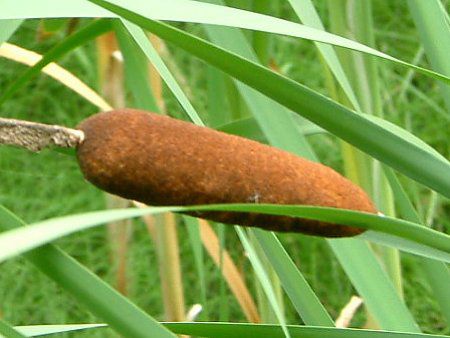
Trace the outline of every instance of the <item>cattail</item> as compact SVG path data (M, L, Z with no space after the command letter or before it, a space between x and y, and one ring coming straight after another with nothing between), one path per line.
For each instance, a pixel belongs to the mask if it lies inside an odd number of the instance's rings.
M252 203L297 204L340 208L375 213L376 209L364 191L330 168L267 145L160 115L132 109L123 109L97 114L88 118L77 127L85 133L84 141L77 148L78 161L86 179L98 187L113 194L152 205L196 205L226 203ZM343 225L291 217L238 212L209 211L194 214L204 218L225 223L259 227L267 230L294 232L331 237L355 236L364 230Z

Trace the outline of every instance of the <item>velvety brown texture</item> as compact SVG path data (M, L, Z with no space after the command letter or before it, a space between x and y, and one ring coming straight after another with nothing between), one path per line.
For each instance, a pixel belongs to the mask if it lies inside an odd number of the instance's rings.
M151 205L191 205L225 203L254 203L301 204L341 208L376 213L373 203L361 189L330 168L267 145L160 115L132 109L124 109L94 115L81 123L78 128L85 132L85 139L77 150L80 167L87 179L100 188L111 193ZM205 212L195 215L220 222L260 227L268 230L295 232L331 237L340 237L357 235L363 230L347 226L283 216L227 212Z

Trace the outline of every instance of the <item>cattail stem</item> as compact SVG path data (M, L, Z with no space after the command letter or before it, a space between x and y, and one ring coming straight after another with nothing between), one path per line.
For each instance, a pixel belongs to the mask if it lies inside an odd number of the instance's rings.
M50 125L27 121L12 119L0 118L0 144L13 145L25 148L31 151L37 152L49 146L56 146L70 148L74 148L84 140L84 133L79 130L72 129L57 125Z

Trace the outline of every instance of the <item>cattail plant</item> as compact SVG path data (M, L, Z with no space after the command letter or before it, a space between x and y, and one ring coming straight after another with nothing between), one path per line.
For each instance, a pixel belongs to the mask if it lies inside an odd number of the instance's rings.
M211 337L367 336L421 338L420 331L447 334L446 321L450 320L449 263L448 204L450 193L447 129L448 118L449 42L447 1L380 2L341 0L332 1L286 0L125 1L87 0L56 7L53 0L4 0L0 5L0 42L7 41L25 18L62 17L78 21L69 34L58 32L36 47L20 34L33 27L33 21L0 47L0 56L29 65L30 69L8 78L9 67L0 67L0 115L67 125L74 129L10 119L0 121L0 143L24 146L32 150L63 146L74 148L57 154L25 155L9 167L8 159L23 153L1 147L2 203L0 209L0 263L21 253L83 308L124 337L173 337L177 334ZM119 292L100 279L112 270L108 257L108 242L95 241L96 260L78 251L70 253L98 273L98 277L48 242L84 229L143 215L155 244L143 236L135 236L128 262L136 273ZM45 309L32 308L25 300L44 299L47 286L33 283L15 268L21 261L3 265L0 294L2 316L1 335L29 334L28 328L13 328L3 320L16 324L30 320L21 314L35 313L34 321L87 321L85 313L74 307L64 309L64 294L54 306L51 291ZM96 68L90 41L115 35L119 45L112 44L119 71L105 68L103 86L120 88L120 96L101 91L111 105L87 87L74 91L96 106L95 110L79 101L69 108L69 93L34 82L37 74L62 72L53 62L63 62L74 74L54 77L71 89L82 86L73 75L94 82ZM15 192L30 191L22 176L38 177L45 190L62 196L47 208L15 196ZM114 195L134 200L127 208L84 213L92 207L99 208L98 198L103 194L89 183ZM182 306L172 316L166 308L183 303L182 282L187 304L202 303L202 322L163 323L158 320L195 320L201 306L195 305L186 318ZM54 167L55 175L36 174L27 161L31 158ZM136 248L140 242L155 246L158 264L148 264L150 247ZM77 251L79 238L74 236L59 243ZM188 236L175 237L181 223L186 223ZM80 195L83 202L75 206L58 200L69 200ZM111 335L93 326L85 326L100 337ZM386 330L378 332L345 328L350 326ZM82 214L45 219L52 215L63 215L81 210ZM10 306L15 296L23 307ZM40 333L49 333L49 327L37 327ZM123 65L126 76L116 76ZM46 196L32 184L37 196ZM52 307L64 315L52 316ZM430 142L433 148L418 138L414 133ZM400 259L402 251L414 254ZM163 287L148 287L162 281ZM44 56L30 52L38 48ZM57 327L65 331L75 326Z

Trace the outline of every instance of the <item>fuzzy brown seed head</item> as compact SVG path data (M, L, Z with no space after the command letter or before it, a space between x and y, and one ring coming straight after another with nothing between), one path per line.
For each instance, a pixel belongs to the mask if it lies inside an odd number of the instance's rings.
M132 109L123 109L97 114L87 119L78 126L85 134L85 139L77 150L79 164L86 178L100 188L111 193L151 205L192 205L226 203L253 203L298 204L333 207L375 213L374 205L361 189L330 168L267 145L160 115ZM259 227L270 230L334 237L355 236L363 231L359 228L284 216L227 212L202 212L201 217L220 222Z

